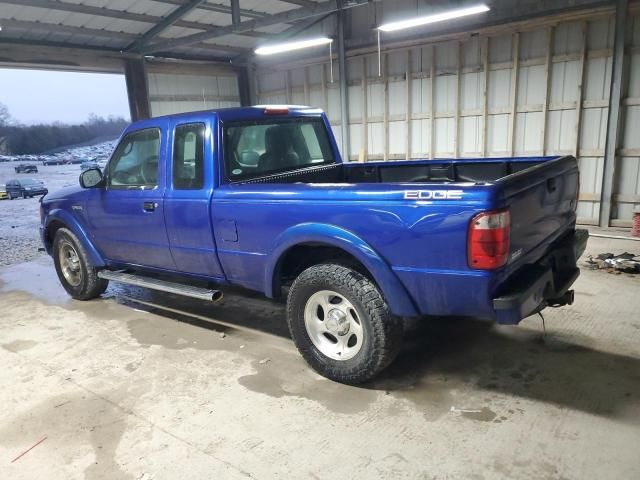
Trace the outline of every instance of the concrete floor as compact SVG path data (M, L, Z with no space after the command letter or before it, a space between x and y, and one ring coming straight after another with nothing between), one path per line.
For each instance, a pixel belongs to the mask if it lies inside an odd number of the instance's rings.
M306 367L288 338L282 306L241 292L230 292L221 307L135 289L111 287L103 299L84 303L70 300L58 284L50 259L41 259L0 269L0 459L2 478L92 479L289 478L438 478L488 479L493 478L632 479L640 476L640 278L585 270L576 286L576 305L544 312L549 336L542 341L540 318L528 318L518 327L501 327L465 319L413 322L402 354L380 380L359 389L326 381ZM590 239L589 252L640 250L640 243ZM14 463L9 462L45 435L47 439Z

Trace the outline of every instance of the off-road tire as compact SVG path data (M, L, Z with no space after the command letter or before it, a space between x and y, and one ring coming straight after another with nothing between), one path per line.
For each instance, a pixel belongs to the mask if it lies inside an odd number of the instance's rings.
M321 264L306 269L296 279L290 289L287 300L287 320L291 335L297 348L303 357L312 368L325 377L346 384L358 384L371 380L393 361L401 348L403 328L401 319L392 315L382 295L373 282L355 270L336 264ZM364 334L362 346L356 355L348 360L335 360L323 354L312 342L305 326L305 306L312 295L323 290L335 291L346 298L355 308L362 325Z
M77 300L89 300L100 296L108 288L108 280L97 277L97 270L92 263L85 249L73 232L65 228L59 228L56 233L53 244L53 257L56 270L59 279L62 285L71 297ZM69 283L64 276L60 262L59 253L61 246L64 242L70 243L75 250L79 258L82 277L79 285L75 286Z

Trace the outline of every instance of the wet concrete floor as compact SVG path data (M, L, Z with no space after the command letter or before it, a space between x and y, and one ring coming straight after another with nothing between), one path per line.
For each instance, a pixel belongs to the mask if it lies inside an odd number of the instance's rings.
M283 305L240 290L227 291L222 306L113 284L101 299L89 302L72 301L59 285L50 259L44 258L0 270L0 461L1 478L173 479L206 478L460 478L483 479L502 478L623 479L640 478L640 279L585 270L576 286L576 305L545 311L547 337L542 339L540 318L528 318L519 327L503 327L466 319L433 319L407 322L405 346L398 360L376 381L360 387L343 386L316 375L300 358L287 334ZM10 461L46 435L47 439L14 463ZM604 241L592 239L590 249L605 248Z

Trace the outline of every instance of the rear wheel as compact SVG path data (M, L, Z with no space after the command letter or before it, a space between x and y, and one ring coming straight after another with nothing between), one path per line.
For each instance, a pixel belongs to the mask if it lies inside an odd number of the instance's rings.
M27 199L28 197L28 196L25 191L24 193L23 191L22 195L23 199Z
M53 244L53 256L57 274L62 285L72 298L79 300L89 300L97 297L105 291L108 285L108 281L97 277L97 270L92 264L86 251L73 232L65 228L60 228L56 233Z
M324 264L311 267L303 272L294 282L290 290L287 303L287 318L291 334L298 349L307 362L323 376L344 383L355 384L365 382L373 378L395 358L401 346L402 330L401 320L391 314L383 297L375 285L360 273L341 265Z

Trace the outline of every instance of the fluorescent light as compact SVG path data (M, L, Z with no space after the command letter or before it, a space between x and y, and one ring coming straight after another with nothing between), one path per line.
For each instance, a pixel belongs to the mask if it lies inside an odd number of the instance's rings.
M268 55L302 49L312 47L329 44L333 42L333 40L322 36L321 38L317 38L299 41L290 42L260 47L255 49L254 53L258 55Z
M385 32L390 32L435 23L462 17L486 12L491 9L485 4L481 4L476 6L446 11L441 13L395 22L384 24L378 27L378 29Z

